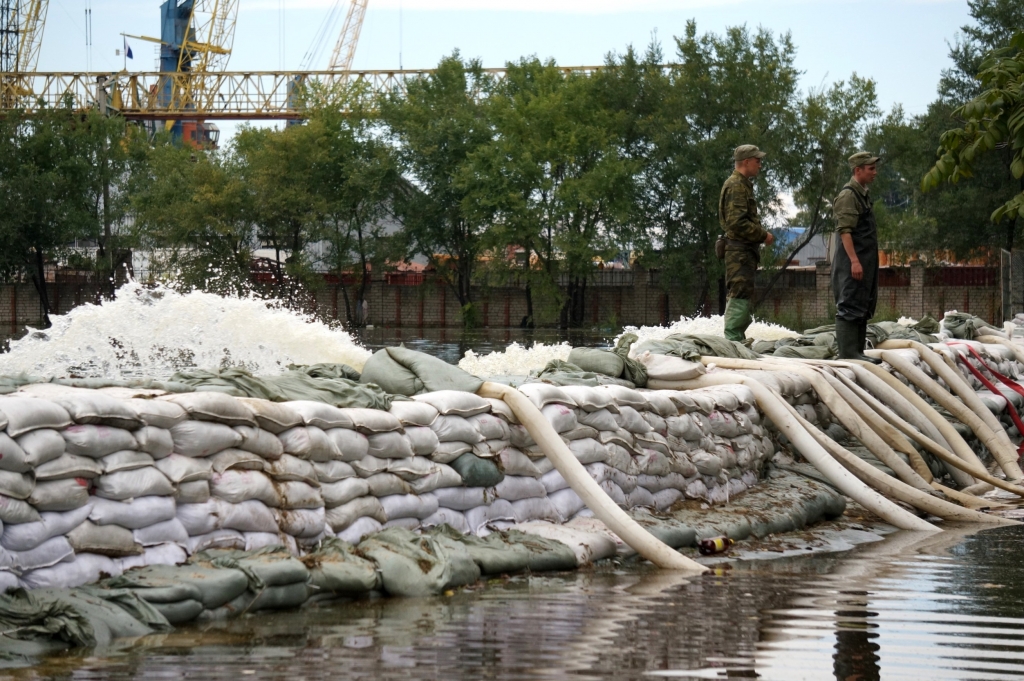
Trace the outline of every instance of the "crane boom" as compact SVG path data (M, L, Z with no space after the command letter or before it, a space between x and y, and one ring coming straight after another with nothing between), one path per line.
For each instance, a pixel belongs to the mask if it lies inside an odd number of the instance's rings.
M363 22L367 8L368 0L352 0L340 35L331 59L329 70L334 71L347 71L351 70Z
M15 105L21 97L32 94L30 79L25 76L35 72L37 66L48 7L48 0L0 0L0 105L6 107Z

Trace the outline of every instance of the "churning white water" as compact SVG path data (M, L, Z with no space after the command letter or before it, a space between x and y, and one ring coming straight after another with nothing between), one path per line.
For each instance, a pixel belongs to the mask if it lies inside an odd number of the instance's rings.
M371 353L357 344L349 334L310 317L254 297L229 297L197 291L182 293L166 287L149 288L133 282L120 287L115 298L98 305L81 305L67 314L51 317L52 329L30 331L26 337L11 343L10 353L0 354L0 375L27 373L45 377L168 378L176 371L190 368L213 369L242 366L256 375L275 375L284 371L289 364L346 363L360 370Z

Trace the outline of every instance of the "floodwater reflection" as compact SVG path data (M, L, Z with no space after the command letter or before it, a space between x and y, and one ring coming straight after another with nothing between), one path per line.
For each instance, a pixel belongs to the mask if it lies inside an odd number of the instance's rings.
M847 553L735 564L693 580L633 564L568 574L503 578L447 597L420 599L373 599L322 605L297 612L253 615L237 621L183 628L170 634L120 643L112 649L66 654L27 668L6 670L16 678L131 679L194 678L385 679L494 679L551 678L596 679L681 678L869 681L873 679L1024 679L1024 620L1020 615L1024 578L1020 551L1024 528L1003 528L974 534L953 531L924 536L901 532Z

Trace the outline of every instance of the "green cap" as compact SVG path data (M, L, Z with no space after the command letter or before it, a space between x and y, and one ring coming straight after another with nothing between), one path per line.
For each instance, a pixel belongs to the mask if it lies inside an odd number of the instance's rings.
M860 151L848 158L851 169L854 169L861 166L875 164L881 160L881 156L876 156L866 151Z
M761 159L766 156L765 152L760 151L756 145L741 145L734 150L734 161L739 162L751 158L757 158Z

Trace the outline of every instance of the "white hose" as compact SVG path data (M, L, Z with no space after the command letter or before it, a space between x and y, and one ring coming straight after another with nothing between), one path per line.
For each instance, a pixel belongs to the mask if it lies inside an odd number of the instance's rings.
M661 381L654 379L647 381L650 389L692 389L734 384L748 386L761 410L813 466L843 493L887 522L901 529L929 531L940 531L936 527L902 508L871 489L835 460L795 418L783 406L784 400L755 379L728 371L714 371L694 379L685 381Z
M629 516L605 493L574 455L537 407L522 393L508 386L489 382L485 382L477 393L482 397L500 399L506 402L519 420L572 489L606 526L639 554L660 568L682 570L698 573L707 572L707 568L675 551L652 535Z

